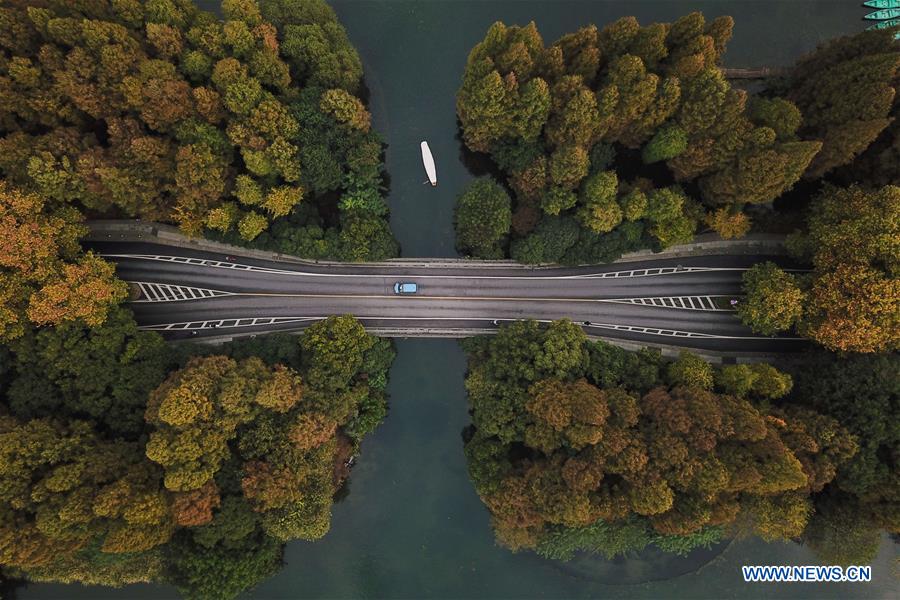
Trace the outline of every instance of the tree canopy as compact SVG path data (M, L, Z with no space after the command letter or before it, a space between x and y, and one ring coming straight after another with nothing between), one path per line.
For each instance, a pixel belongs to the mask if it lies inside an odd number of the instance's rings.
M334 230L333 242L312 255L341 258L351 255L377 260L397 253L385 221L380 140L370 127L369 114L358 97L362 72L359 59L332 10L323 0L236 0L223 3L224 21L197 9L191 1L79 3L53 2L30 7L17 2L0 9L0 174L19 189L37 193L56 210L57 206L76 207L93 215L112 215L175 222L190 236L212 231L248 243L288 217L306 227ZM377 231L382 243L370 245L347 239L344 248L335 239L362 220ZM47 320L60 313L50 292L36 315ZM100 274L86 265L67 274L67 281L86 281ZM260 244L279 245L278 229L274 229ZM337 219L333 218L335 195L339 196ZM311 251L309 243L296 250Z
M799 140L800 112L789 99L778 98L749 103L746 92L732 88L718 68L734 23L729 16L707 22L700 13L691 13L672 22L640 26L635 17L624 17L599 29L591 24L546 46L534 23L521 27L495 23L470 53L456 101L463 139L470 150L488 153L503 172L515 194L513 221L515 234L509 255L525 263L551 259L569 263L584 262L644 246L664 247L689 241L706 211L712 227L728 238L743 235L750 227L743 206L769 203L796 184L822 146L820 140ZM540 223L571 214L577 215L580 228L566 253L549 253ZM651 211L640 211L635 193L650 197ZM632 179L624 180L612 167L620 167Z
M821 140L824 144L809 166L805 176L811 178L819 177L837 167L848 164L869 147L891 123L898 76L900 76L900 57L897 53L892 30L869 31L830 40L796 62L784 80L773 86L778 92L785 91L787 98L799 108L803 116L799 133L803 138Z
M0 564L34 580L116 585L144 581L169 581L189 597L233 597L279 568L283 542L295 539L317 540L329 530L332 499L348 474L346 460L357 451L360 439L375 428L386 415L385 386L393 352L389 342L370 337L353 317L332 317L313 326L299 338L286 336L236 342L214 349L188 348L172 353L156 333L138 331L128 311L117 307L101 327L72 323L28 332L13 343L6 368L10 384L0 391Z
M503 258L502 244L510 229L511 223L511 200L505 189L491 179L483 178L474 181L462 193L457 201L456 220L457 244L462 251L480 258Z
M627 352L600 342L589 342L579 328L564 320L545 327L534 322L514 322L501 328L497 335L463 342L470 356L466 386L472 411L472 426L466 446L470 475L481 498L489 508L498 542L512 549L535 549L544 555L563 559L577 549L588 549L611 556L654 543L665 550L680 552L716 541L725 532L751 532L770 540L798 537L807 526L812 507L811 495L821 491L857 451L857 440L837 420L806 407L770 405L791 391L791 377L766 364L717 369L689 352L665 366L658 354Z
M64 206L51 208L43 197L36 193L24 192L0 180L0 341L9 341L24 335L28 323L42 325L78 321L93 326L102 324L112 306L124 300L127 294L126 284L116 279L113 267L91 252L83 253L77 241L85 232L79 212Z
M856 184L848 188L826 186L810 207L806 232L797 232L787 242L797 257L811 262L814 268L810 275L802 277L787 273L771 263L754 266L744 277L744 291L748 298L737 309L743 321L759 332L769 334L789 328L796 323L799 332L832 350L863 352L891 351L900 347L900 191L896 185L870 191Z

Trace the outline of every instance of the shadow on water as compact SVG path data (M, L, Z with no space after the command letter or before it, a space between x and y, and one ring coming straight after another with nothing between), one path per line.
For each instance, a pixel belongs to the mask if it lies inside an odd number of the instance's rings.
M505 182L506 176L489 155L485 153L472 151L466 145L462 138L461 121L457 117L456 124L456 131L454 138L457 142L459 148L458 153L459 160L473 177L480 177L488 175L500 182Z

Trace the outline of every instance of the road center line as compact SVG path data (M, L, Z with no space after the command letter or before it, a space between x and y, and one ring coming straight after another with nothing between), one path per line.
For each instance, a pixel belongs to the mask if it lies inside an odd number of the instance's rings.
M587 303L594 302L628 304L635 306L646 306L652 308L672 308L683 310L680 306L656 306L636 304L622 301L632 300L634 298L616 298L612 299L590 298L558 298L536 297L513 297L455 296L411 296L389 295L339 294L307 294L256 292L229 292L227 296L219 296L223 298L236 296L261 297L310 298L345 299L390 299L400 302L423 300L447 300L504 301L527 302L531 301L542 302L576 302ZM731 312L716 309L716 312ZM710 313L714 310L705 309Z

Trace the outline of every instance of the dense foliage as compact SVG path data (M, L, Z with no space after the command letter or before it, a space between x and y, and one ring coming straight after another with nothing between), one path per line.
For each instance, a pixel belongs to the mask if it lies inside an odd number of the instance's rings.
M458 248L465 253L484 258L502 258L504 254L504 246L511 224L511 201L509 195L503 187L489 178L482 178L474 181L462 192L457 203L455 220Z
M66 206L51 207L39 194L23 192L0 180L0 342L7 342L24 334L29 322L36 325L55 324L79 320L92 325L103 323L111 306L123 300L127 294L126 285L115 278L113 267L91 252L83 253L78 241L85 231L78 212Z
M786 99L756 99L749 103L746 92L731 88L718 67L734 24L728 16L708 22L697 12L669 24L657 23L641 27L633 17L625 17L599 30L591 24L546 46L533 23L523 28L495 23L470 53L456 103L465 143L471 150L488 153L507 177L515 196L510 255L521 262L597 263L606 261L627 250L643 246L664 247L691 240L701 220L727 238L744 234L750 226L743 205L769 203L795 184L823 144L819 140L799 140L796 134L801 121L797 107Z
M379 259L396 255L397 249L387 225L382 186L381 142L370 126L369 114L359 97L362 71L359 58L331 9L321 0L224 0L224 21L197 9L190 0L50 1L35 3L13 0L0 8L0 176L21 189L39 193L53 214L72 206L93 215L114 215L175 222L191 236L210 230L249 242L269 230L264 242L298 253L354 260Z
M897 354L839 355L819 351L794 359L789 366L795 385L786 402L796 403L833 416L858 439L859 451L839 469L832 485L815 498L815 514L803 538L827 563L866 564L876 555L882 529L900 534L900 358Z
M788 244L798 257L813 263L813 271L808 277L787 273L770 263L753 267L744 277L745 302L738 308L741 319L757 331L768 334L787 329L796 323L800 332L830 349L860 352L890 351L900 348L900 186L886 186L872 192L858 186L839 188L828 186L813 203L809 214L807 231L793 235Z
M0 368L8 382L0 406L0 564L31 579L116 585L140 581L169 581L191 597L232 597L275 571L280 566L282 543L294 539L318 539L329 530L332 499L348 473L345 462L386 414L385 386L393 352L389 342L369 336L353 317L333 317L312 326L298 339L284 335L230 344L221 348L182 348L173 354L155 333L138 331L128 312L117 308L104 325L94 327L73 323L26 333L1 356Z
M791 377L766 364L715 367L688 352L668 365L654 352L630 353L602 342L589 342L580 328L564 320L545 326L522 320L503 327L496 336L464 341L469 357L468 389L473 425L466 447L471 479L490 512L498 542L512 549L535 549L545 556L565 558L579 548L614 555L654 543L664 549L681 552L716 541L722 533L754 533L766 539L790 539L803 534L813 507L811 495L820 492L857 452L857 440L836 419L805 407L776 402L791 390Z
M896 113L895 102L897 83L900 76L900 56L891 30L866 32L829 41L798 61L783 80L771 85L772 91L783 94L799 108L803 115L803 121L798 133L802 138L822 140L822 150L814 158L806 174L810 178L819 177L840 166L849 164L872 144L891 124ZM876 183L900 183L896 150L890 141L875 147L862 161L856 177ZM890 173L894 174L890 180L883 180Z

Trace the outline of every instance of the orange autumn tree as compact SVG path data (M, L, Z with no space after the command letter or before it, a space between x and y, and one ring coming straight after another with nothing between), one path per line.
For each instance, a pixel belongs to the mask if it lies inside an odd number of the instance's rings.
M21 191L0 180L0 340L11 340L23 335L27 321L40 325L80 320L94 327L103 323L111 306L123 301L127 295L127 284L116 279L113 267L91 252L83 254L77 240L86 231L77 212L68 208L52 209L41 195Z
M816 341L831 349L864 352L889 351L900 349L900 186L887 186L870 191L855 185L847 189L828 187L814 204L809 221L809 231L801 242L812 251L812 260L815 270L808 294L808 304L801 330Z
M742 320L756 331L767 335L796 326L799 332L833 351L870 352L892 351L900 348L900 187L890 185L872 191L855 185L847 188L827 186L811 206L807 232L790 235L788 245L795 256L813 263L813 272L808 276L788 273L771 263L757 264L745 274L743 288L747 300L737 309Z
M0 420L0 534L0 564L25 569L43 567L76 554L92 544L99 544L101 551L109 554L142 552L168 542L176 526L170 515L168 496L161 486L159 469L143 459L139 443L103 440L88 421L63 421L46 418L24 421L4 415Z
M794 538L804 532L812 507L810 496L835 478L837 468L857 452L857 442L835 419L809 410L771 407L771 402L790 392L791 377L765 364L745 369L719 369L686 352L668 366L647 353L630 353L600 342L589 342L577 326L562 320L550 326L515 322L494 335L466 341L470 370L466 380L473 421L465 449L470 476L479 495L489 509L498 543L513 550L531 549L551 558L565 558L580 548L613 556L654 543L664 550L678 552L712 543L727 533L752 533L768 540ZM583 355L586 360L574 360L548 378L538 367L542 348L555 347L561 355Z
M145 418L154 427L146 447L146 456L163 467L165 487L174 493L174 512L179 525L200 526L213 520L213 510L222 503L215 478L230 460L239 459L241 487L249 506L258 514L263 529L271 536L284 541L297 538L313 539L325 534L330 523L331 497L336 489L333 477L338 422L301 400L304 394L300 374L282 364L270 368L255 356L239 362L224 355L192 358L184 368L174 373L151 394Z

